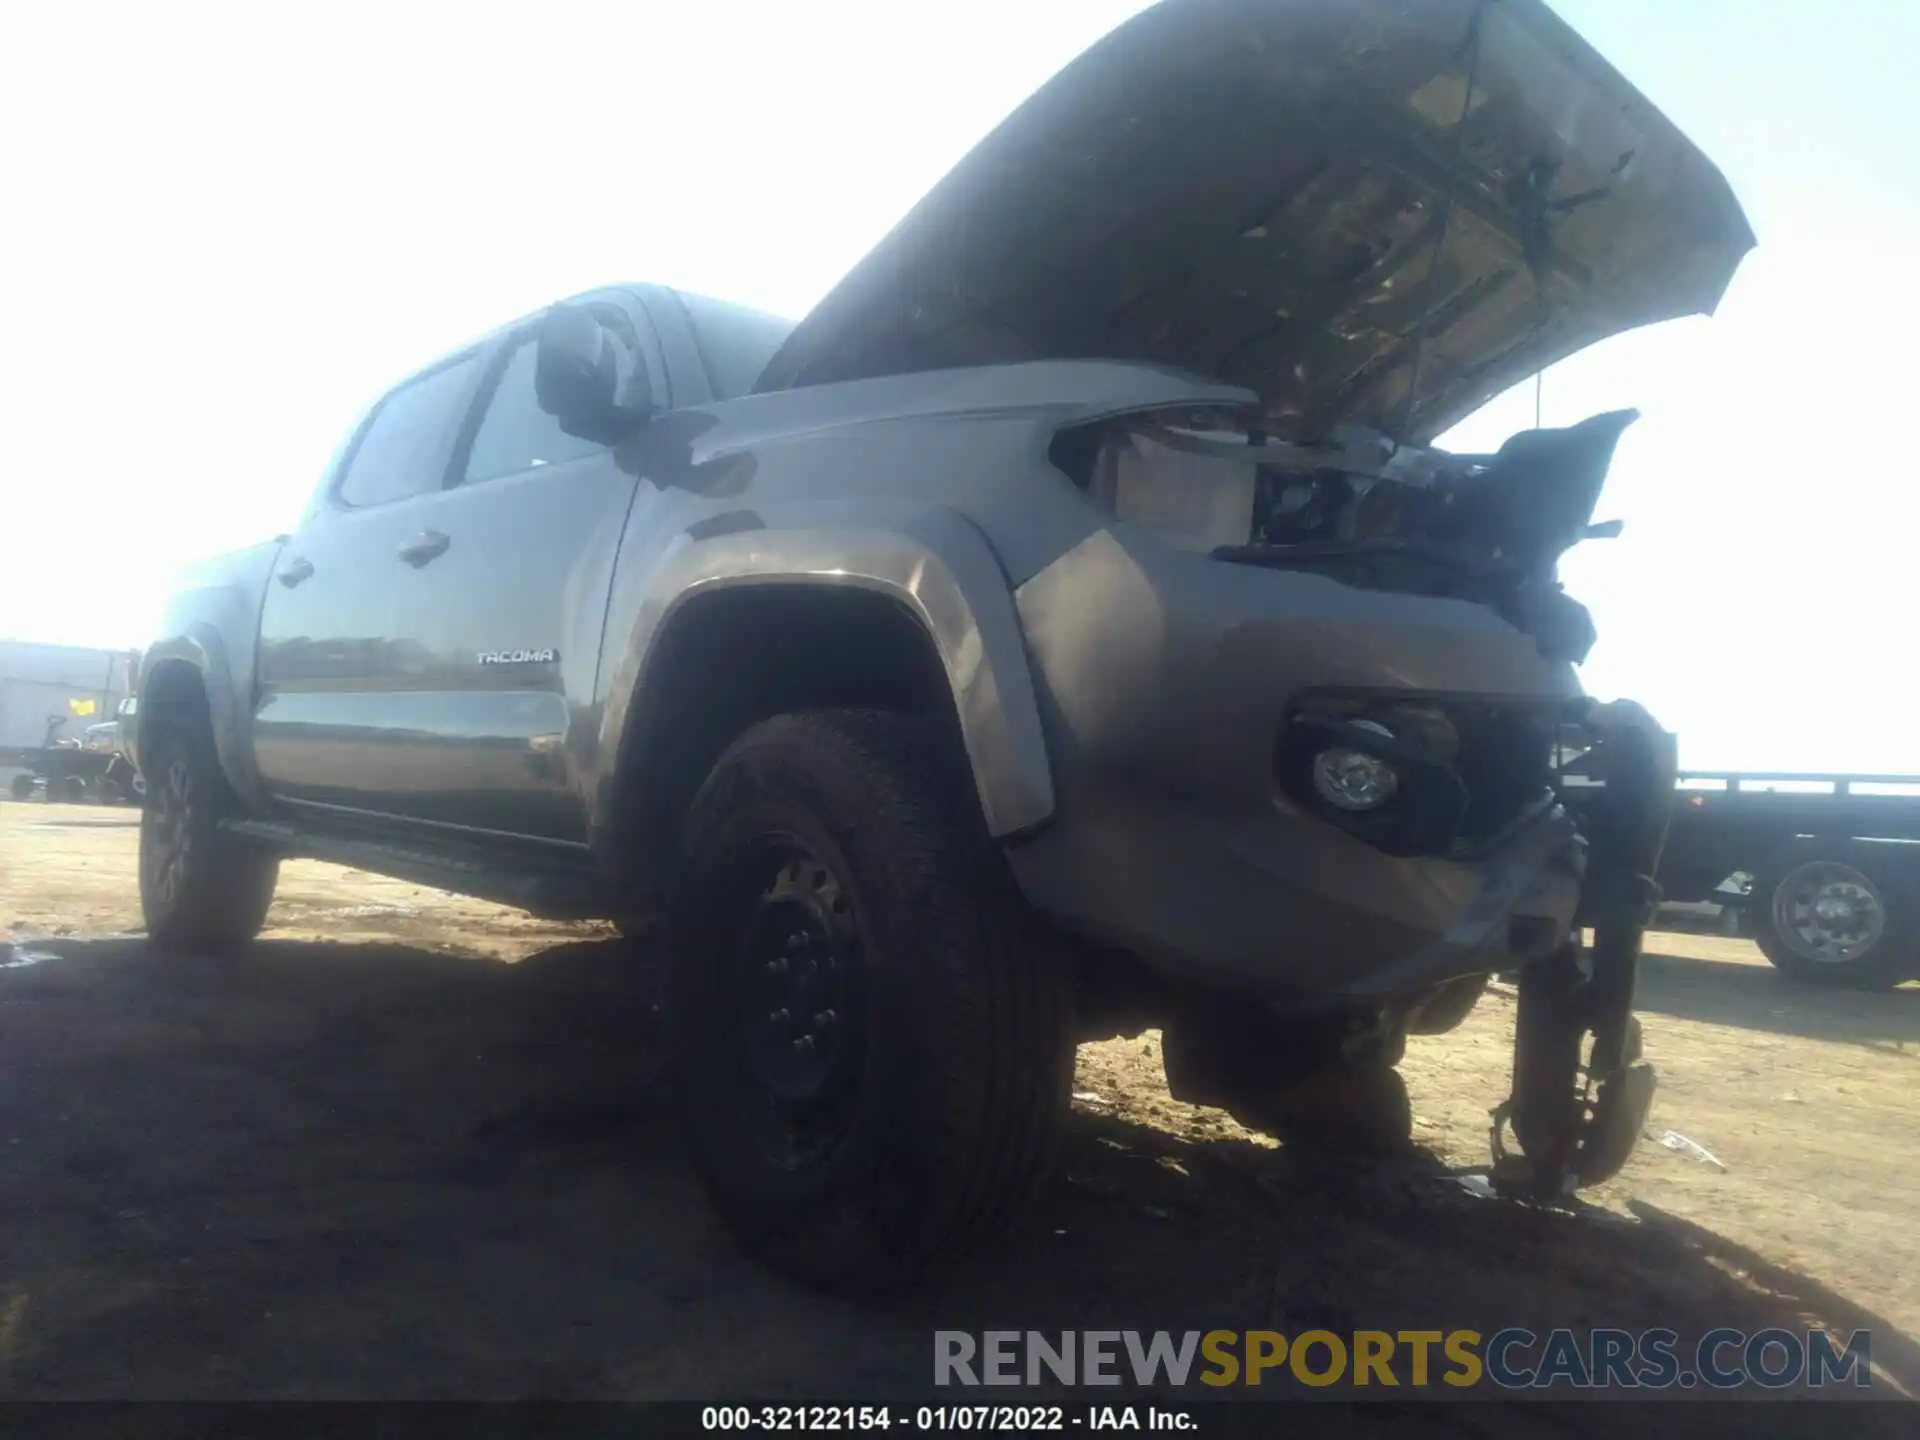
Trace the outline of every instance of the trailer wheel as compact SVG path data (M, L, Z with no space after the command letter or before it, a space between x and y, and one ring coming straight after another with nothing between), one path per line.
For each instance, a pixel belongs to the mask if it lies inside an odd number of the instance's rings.
M1885 846L1856 843L1841 845L1804 845L1792 848L1755 879L1749 910L1755 942L1769 961L1795 980L1829 987L1871 990L1891 989L1920 972L1920 875Z

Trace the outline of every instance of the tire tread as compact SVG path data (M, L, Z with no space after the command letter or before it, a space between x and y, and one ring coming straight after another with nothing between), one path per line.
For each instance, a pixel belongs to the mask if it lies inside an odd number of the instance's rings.
M940 1049L935 1067L944 1108L924 1120L939 1127L942 1165L918 1255L880 1259L864 1274L804 1276L852 1290L884 1289L951 1266L1011 1228L1041 1193L1053 1166L1070 1092L1073 1057L1070 972L1039 936L985 830L965 766L933 725L891 713L835 710L792 713L758 724L729 747L694 801L688 822L689 854L702 855L741 778L762 763L807 767L829 795L830 824L866 831L860 853L884 855L879 871L854 882L887 887L892 912L914 917L916 1022Z
M169 720L156 726L150 745L156 774L164 774L176 750L184 750L194 794L202 859L182 881L182 893L168 906L148 894L144 825L140 870L142 909L150 939L164 950L224 952L248 943L260 933L272 903L280 866L277 859L219 831L217 820L234 809L234 802L221 771L208 725L198 717Z

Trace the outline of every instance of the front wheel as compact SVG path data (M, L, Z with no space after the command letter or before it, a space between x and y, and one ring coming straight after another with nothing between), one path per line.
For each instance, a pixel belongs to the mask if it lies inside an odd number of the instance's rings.
M1768 960L1795 980L1832 987L1874 990L1891 989L1920 972L1920 878L1893 846L1858 843L1839 847L1808 845L1794 849L1754 881L1749 911L1754 939Z
M149 938L166 949L213 951L231 949L253 939L263 927L277 881L279 859L219 831L217 822L233 805L205 724L183 721L168 725L153 737L149 780L140 822L139 872L142 907Z
M1044 1186L1069 1106L1073 1058L1070 969L1036 934L982 823L963 763L934 728L902 716L827 710L779 717L752 728L724 754L692 803L683 838L683 869L670 909L681 965L676 988L683 1102L694 1155L719 1211L754 1252L787 1275L834 1290L862 1294L907 1286L1003 1235Z

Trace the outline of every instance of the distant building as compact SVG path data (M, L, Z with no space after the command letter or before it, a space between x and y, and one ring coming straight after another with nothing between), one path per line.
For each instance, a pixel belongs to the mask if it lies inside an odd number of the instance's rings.
M78 739L88 726L112 718L120 701L134 692L138 677L139 652L0 640L0 747L40 746L46 739L51 719L61 717L55 736ZM4 785L18 771L0 766L0 785Z

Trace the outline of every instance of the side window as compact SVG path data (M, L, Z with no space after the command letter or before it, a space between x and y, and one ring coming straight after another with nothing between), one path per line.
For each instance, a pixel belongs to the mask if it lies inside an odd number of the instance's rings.
M407 382L381 401L352 455L337 494L344 503L357 507L382 505L440 488L448 441L464 414L477 356L468 356Z
M477 483L585 456L603 447L568 434L537 403L534 385L536 347L531 336L514 347L489 400L468 456L463 483Z

